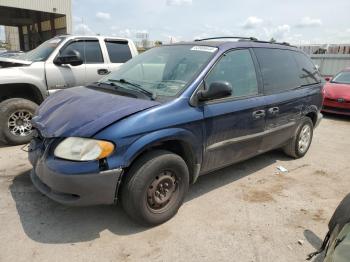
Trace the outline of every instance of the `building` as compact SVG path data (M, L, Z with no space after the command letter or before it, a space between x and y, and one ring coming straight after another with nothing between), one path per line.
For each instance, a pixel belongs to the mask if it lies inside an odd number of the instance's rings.
M5 35L8 49L13 50L19 50L26 51L34 48L43 42L57 35L64 34L70 34L72 30L71 0L0 0L0 25L5 25Z
M303 50L306 53L310 55L313 54L350 54L350 44L317 44L313 45L302 45L298 47Z
M307 54L308 54L313 61L315 65L317 65L321 75L326 76L333 76L343 69L350 67L350 44L317 44L313 45L302 45L298 47L303 50Z

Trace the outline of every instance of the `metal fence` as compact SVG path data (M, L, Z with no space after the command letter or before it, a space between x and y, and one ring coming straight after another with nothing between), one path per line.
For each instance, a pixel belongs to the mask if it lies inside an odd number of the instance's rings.
M312 54L310 56L313 61L319 68L319 70L323 76L333 76L340 71L345 68L350 67L350 54Z

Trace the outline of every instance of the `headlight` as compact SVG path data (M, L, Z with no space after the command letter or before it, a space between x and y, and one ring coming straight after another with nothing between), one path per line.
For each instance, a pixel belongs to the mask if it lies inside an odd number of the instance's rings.
M55 156L64 159L78 161L85 161L96 160L104 158L110 155L114 151L114 147L113 143L107 141L91 139L74 137L69 137L64 140L55 148L54 153Z

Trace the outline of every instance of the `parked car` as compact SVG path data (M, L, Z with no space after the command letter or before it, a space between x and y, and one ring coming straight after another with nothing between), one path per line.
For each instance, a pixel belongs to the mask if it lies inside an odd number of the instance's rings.
M296 158L304 157L311 143L314 129L321 119L322 85L319 73L309 58L296 48L285 44L274 44L249 38L238 41L199 41L156 47L134 58L97 83L82 87L77 87L54 94L42 104L33 120L37 133L30 146L29 158L33 167L31 178L37 189L55 201L69 205L113 204L120 200L127 214L136 221L148 225L160 224L174 216L184 200L190 184L195 182L199 176L276 148L283 148L287 155Z
M2 53L0 53L0 57L8 58L13 57L15 57L24 53L21 51L6 51Z
M0 57L0 140L4 140L10 144L21 144L29 142L32 137L32 126L30 121L39 104L50 94L59 90L71 87L84 85L96 81L113 70L118 68L121 64L138 54L137 50L134 44L131 40L122 38L95 36L90 37L84 36L75 36L68 35L64 36L59 36L45 42L34 50L10 58Z
M326 78L327 83L325 84L324 91L324 97L325 97L323 105L322 111L329 113L339 114L346 115L350 115L350 68L347 68L336 74L334 78Z

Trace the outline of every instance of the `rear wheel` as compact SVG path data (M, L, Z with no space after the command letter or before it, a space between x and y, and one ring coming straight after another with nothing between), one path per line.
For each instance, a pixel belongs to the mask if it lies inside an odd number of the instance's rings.
M11 145L17 145L27 143L31 140L33 133L33 128L31 122L32 117L33 117L38 105L31 101L26 99L18 98L13 98L4 101L0 103L0 126L2 134L2 138L6 141L5 142Z
M121 197L122 205L127 214L134 220L139 223L148 226L161 224L174 216L182 204L189 185L189 174L187 166L184 160L179 156L170 152L162 150L158 150L146 154L139 159L137 161L126 175L126 179L123 183Z
M283 149L286 154L294 158L300 158L304 156L307 152L311 144L313 136L313 123L311 119L307 117L305 117L301 122L299 126L298 127L296 134Z

